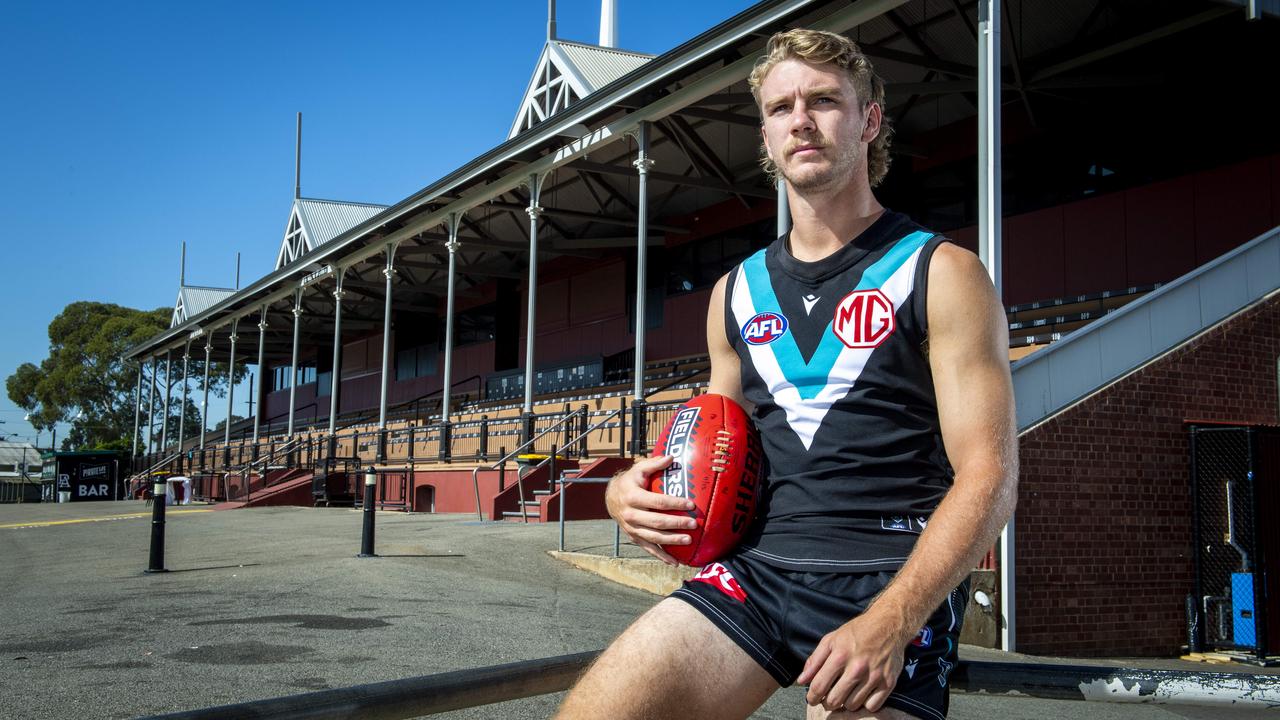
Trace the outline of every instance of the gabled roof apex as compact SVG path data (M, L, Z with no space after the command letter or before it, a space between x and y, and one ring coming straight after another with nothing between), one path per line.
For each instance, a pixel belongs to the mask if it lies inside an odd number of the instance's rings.
M544 46L508 136L512 138L643 65L655 56L565 40L548 40Z
M363 222L383 212L389 206L377 204L307 198L295 198L292 204L289 219L278 255L275 270L281 268Z
M191 318L199 315L235 293L234 289L185 285L180 286L171 321L171 328L179 326Z

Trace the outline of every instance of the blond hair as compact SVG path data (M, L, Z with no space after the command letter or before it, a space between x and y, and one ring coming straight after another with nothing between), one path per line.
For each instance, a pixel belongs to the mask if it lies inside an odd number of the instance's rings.
M797 58L815 65L832 64L844 69L848 74L857 96L864 103L864 113L870 102L881 106L882 118L878 135L869 143L867 162L869 184L872 188L878 186L888 172L891 161L889 149L893 133L888 117L884 115L884 82L876 73L870 61L851 40L840 34L799 28L775 34L769 39L765 53L756 64L748 79L749 86L759 108L761 102L760 86L767 75L776 65L788 59ZM780 177L778 169L761 145L761 164L772 179L776 180Z

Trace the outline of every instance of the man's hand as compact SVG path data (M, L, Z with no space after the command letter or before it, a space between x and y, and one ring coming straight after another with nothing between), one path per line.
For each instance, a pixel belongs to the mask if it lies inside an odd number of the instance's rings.
M649 477L667 467L672 461L670 455L639 460L629 469L613 478L607 486L605 498L608 511L627 535L640 547L669 565L678 565L677 561L661 549L660 545L684 545L691 541L687 534L670 531L696 529L696 522L692 517L668 514L659 511L691 511L695 507L693 501L648 491Z
M822 705L826 710L834 712L843 708L852 711L863 707L874 713L881 708L895 686L903 665L905 647L919 630L907 630L877 614L874 606L865 613L824 636L806 663L796 682L810 685L805 699L811 705Z

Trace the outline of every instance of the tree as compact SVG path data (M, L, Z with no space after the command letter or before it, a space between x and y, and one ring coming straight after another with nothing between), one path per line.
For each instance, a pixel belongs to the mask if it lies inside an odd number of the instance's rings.
M168 328L171 315L169 307L145 311L105 303L79 302L69 304L49 325L50 353L38 366L25 362L5 382L10 400L29 413L36 429L50 429L55 422L71 421L72 428L62 448L86 449L131 447L138 365L125 359L126 352ZM143 399L140 422L144 437L149 417L153 420L156 442L159 438L163 400L168 390L172 391L170 440L176 440L176 408L181 406L182 348L174 352L172 372L166 372L163 355L156 364L143 363ZM210 362L210 393L221 398L226 393L226 363ZM201 380L203 376L203 348L191 347L190 376ZM153 372L156 376L156 395L150 409L146 402ZM188 414L188 437L198 429L199 420ZM237 367L236 382L243 378L247 370L242 363ZM186 411L191 412L191 398Z

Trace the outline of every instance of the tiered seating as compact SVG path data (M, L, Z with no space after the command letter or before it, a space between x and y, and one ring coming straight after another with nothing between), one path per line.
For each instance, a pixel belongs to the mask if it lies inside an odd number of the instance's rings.
M1005 310L1009 322L1010 356L1011 361L1027 355L1096 320L1159 287L1160 283L1131 287L1118 291L1106 291L1092 294L1071 296L1010 306Z

